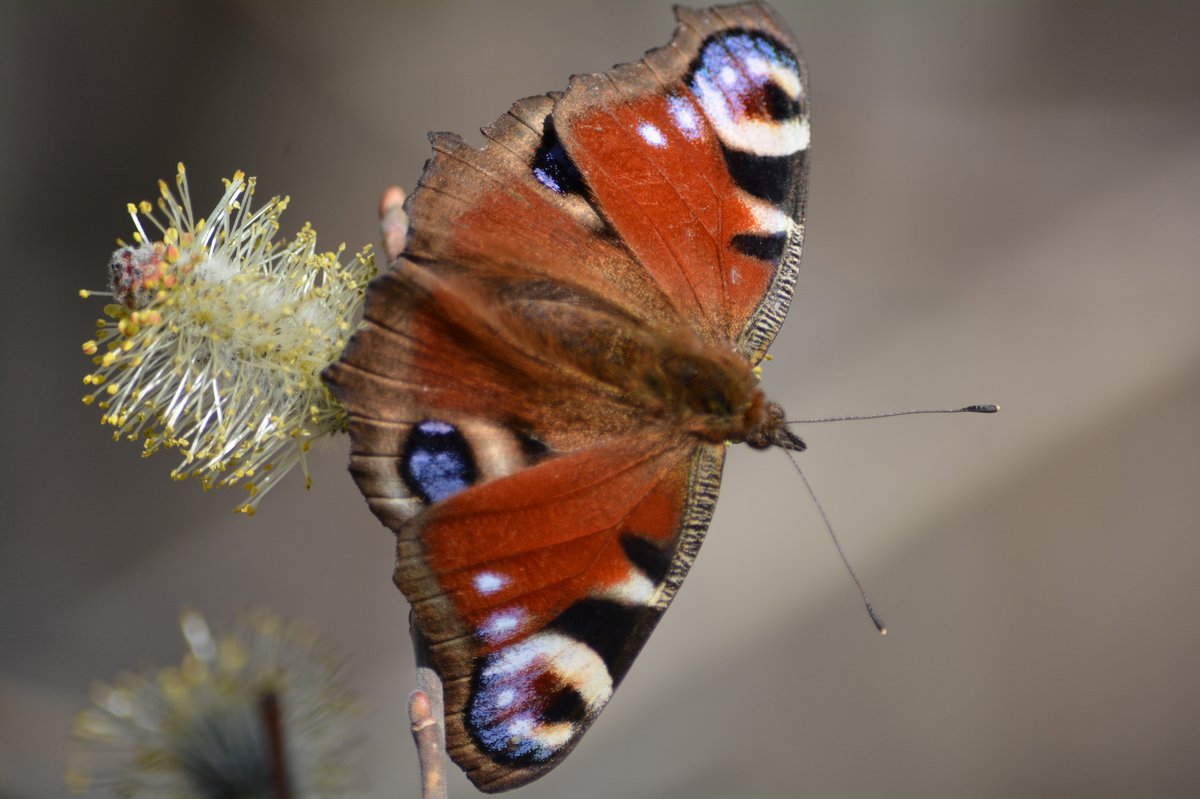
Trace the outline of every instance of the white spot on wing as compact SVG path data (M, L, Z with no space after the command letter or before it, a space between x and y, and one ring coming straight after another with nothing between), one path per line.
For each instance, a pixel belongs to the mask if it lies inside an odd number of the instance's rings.
M559 722L551 724L541 723L534 731L531 737L544 747L553 751L557 751L569 742L574 732L574 726L568 722Z
M627 604L649 606L659 587L640 571L632 570L625 580L610 587L601 593L603 597Z
M797 121L797 130L795 134L796 148L796 152L809 149L811 130L809 120L805 117Z
M473 578L473 583L477 592L485 596L492 594L500 590L509 584L509 578L505 575L494 572L485 572L478 572Z
M747 203L756 223L756 228L754 232L765 234L789 234L794 223L787 214L772 203L755 198Z
M489 641L497 641L502 640L520 627L525 615L521 609L517 608L504 609L489 616L482 626L480 630Z
M774 69L773 76L777 84L793 99L799 100L803 91L803 87L800 81L800 77L798 73L790 69Z
M589 709L595 709L607 702L613 691L612 679L605 663L598 653L588 645L568 638L568 642L553 659L553 670L580 693Z
M654 125L648 122L644 122L639 126L638 131L643 140L655 148L662 148L666 147L667 143L666 139L662 132Z
M508 733L515 737L529 737L534 728L534 720L528 716L519 716L508 724Z
M482 675L485 679L496 678L503 678L518 674L528 668L539 656L546 657L551 654L549 638L554 637L547 634L539 634L511 646L506 647L490 659L487 667L483 670Z
M668 98L669 111L677 126L686 138L694 141L699 139L701 135L700 123L693 105L683 97L673 95Z

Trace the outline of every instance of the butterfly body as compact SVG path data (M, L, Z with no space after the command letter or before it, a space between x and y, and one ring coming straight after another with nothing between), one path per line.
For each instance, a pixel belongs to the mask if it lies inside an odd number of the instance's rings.
M807 75L791 34L766 5L751 3L696 11L677 9L680 25L670 43L607 73L574 77L566 91L521 100L484 132L487 142L479 151L449 133L431 136L435 152L406 208L411 224L404 254L369 288L364 324L326 379L351 413L351 471L376 515L398 535L395 580L410 602L445 687L447 749L476 785L487 791L516 787L560 763L603 708L687 574L713 515L726 442L804 449L758 386L755 370L785 315L799 262L808 161Z

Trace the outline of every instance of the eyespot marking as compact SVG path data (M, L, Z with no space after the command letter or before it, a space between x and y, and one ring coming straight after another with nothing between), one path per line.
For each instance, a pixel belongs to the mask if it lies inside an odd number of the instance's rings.
M613 682L600 656L585 644L554 631L543 631L480 658L476 663L468 702L466 724L468 732L491 759L501 764L528 765L544 762L570 744L583 720L599 712L612 694Z
M543 720L549 723L572 722L579 722L587 714L587 706L580 692L569 686L565 686L557 692L543 713Z
M809 131L804 92L799 63L785 45L764 33L744 30L731 30L712 35L703 44L689 71L686 81L700 107L727 148L764 156L787 156L808 149Z
M558 194L583 193L585 188L581 172L570 158L562 144L553 125L552 119L548 116L544 123L542 141L535 153L531 166L533 175L542 185Z
M431 420L416 425L410 433L400 459L400 474L407 488L425 503L439 502L467 488L478 480L478 469L470 446L457 427L446 422Z

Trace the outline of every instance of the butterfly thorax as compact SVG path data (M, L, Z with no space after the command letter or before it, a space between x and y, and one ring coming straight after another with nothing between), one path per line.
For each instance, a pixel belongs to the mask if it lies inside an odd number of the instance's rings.
M751 364L723 341L706 341L685 326L668 333L648 327L586 297L574 296L567 302L560 296L553 301L521 299L508 305L501 324L510 329L511 340L525 352L535 355L535 361L569 365L572 378L592 387L601 386L606 390L592 394L609 399L604 405L617 406L618 412L597 407L598 414L623 419L623 426L664 427L709 443L744 442L756 447L781 446L791 449L804 449L803 443L784 429L782 408L766 400Z
M664 341L644 364L630 373L634 381L631 391L649 414L661 418L684 432L711 443L744 441L761 428L767 416L767 401L757 385L757 378L746 361L721 344L710 345L687 333L681 333Z

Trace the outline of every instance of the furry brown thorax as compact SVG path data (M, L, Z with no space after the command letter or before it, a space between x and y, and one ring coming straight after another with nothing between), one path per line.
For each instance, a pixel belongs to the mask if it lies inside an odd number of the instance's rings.
M679 329L665 336L592 297L519 298L500 311L495 322L509 329L506 338L520 342L537 360L571 364L583 376L613 388L613 399L643 423L649 418L711 443L744 442L758 449L775 446L798 451L805 449L803 441L786 430L784 412L778 404L766 400L752 366L722 341L706 342L690 329Z

